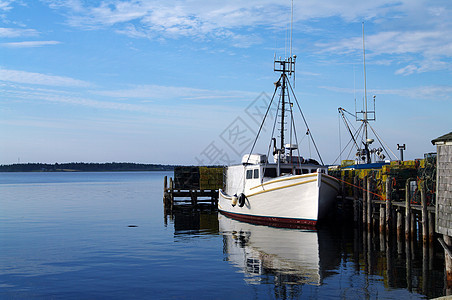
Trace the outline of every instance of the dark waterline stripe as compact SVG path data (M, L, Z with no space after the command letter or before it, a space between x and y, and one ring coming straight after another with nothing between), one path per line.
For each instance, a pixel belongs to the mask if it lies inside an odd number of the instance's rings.
M222 214L233 219L241 221L249 222L254 224L271 226L274 227L292 228L307 229L315 229L317 222L316 220L287 218L272 217L258 216L243 214L232 213L221 210L219 210Z

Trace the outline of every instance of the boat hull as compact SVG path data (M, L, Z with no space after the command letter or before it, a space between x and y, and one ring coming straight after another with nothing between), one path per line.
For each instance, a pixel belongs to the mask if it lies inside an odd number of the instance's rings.
M225 194L221 189L219 195L218 207L219 211L228 216L239 220L256 223L275 226L297 226L301 225L310 226L314 226L320 221L327 219L329 214L334 211L336 198L339 188L339 183L334 177L321 173L301 175L293 175L268 181L245 190L245 203L241 208L239 204L234 205L233 197Z

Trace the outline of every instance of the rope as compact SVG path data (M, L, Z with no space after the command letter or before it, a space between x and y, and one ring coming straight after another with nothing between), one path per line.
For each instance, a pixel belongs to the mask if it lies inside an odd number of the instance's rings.
M363 191L365 191L371 194L381 199L379 200L385 201L389 201L389 199L386 199L381 195L371 192L371 191L364 188L350 183L346 181L342 180L338 178L335 178L339 181L349 185Z

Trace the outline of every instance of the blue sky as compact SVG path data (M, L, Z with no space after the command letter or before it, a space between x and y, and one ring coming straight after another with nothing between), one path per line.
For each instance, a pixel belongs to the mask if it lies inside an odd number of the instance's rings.
M248 149L252 134L260 127L253 114L273 91L273 84L279 76L273 72L273 56L284 57L289 54L290 0L232 1L164 1L0 0L0 164L32 162L129 162L175 164L201 164L237 162ZM397 155L396 144L406 144L405 159L422 158L424 153L436 151L429 141L452 130L452 4L449 0L441 1L404 0L400 1L336 1L294 0L292 52L297 55L295 91L325 163L334 163L348 138L338 116L338 106L354 113L356 96L360 104L363 94L362 21L365 25L367 90L368 98L376 95L377 121L370 124ZM299 143L303 156L315 155L311 144L306 139ZM259 141L257 152L266 153L267 141ZM306 130L300 125L300 140Z

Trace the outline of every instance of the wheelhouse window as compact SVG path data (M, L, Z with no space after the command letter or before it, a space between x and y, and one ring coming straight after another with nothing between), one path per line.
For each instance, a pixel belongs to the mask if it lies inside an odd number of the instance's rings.
M254 179L258 179L259 177L259 169L255 169L254 172Z
M253 170L247 170L246 173L246 179L252 179L253 177Z

